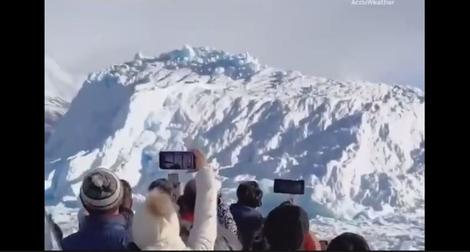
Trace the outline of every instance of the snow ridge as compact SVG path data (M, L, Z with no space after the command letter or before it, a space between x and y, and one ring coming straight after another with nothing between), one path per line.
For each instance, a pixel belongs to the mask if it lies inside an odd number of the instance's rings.
M55 126L66 112L70 102L78 90L78 88L74 83L74 78L68 73L53 59L47 55L45 55L45 105L45 141L47 141L54 130Z

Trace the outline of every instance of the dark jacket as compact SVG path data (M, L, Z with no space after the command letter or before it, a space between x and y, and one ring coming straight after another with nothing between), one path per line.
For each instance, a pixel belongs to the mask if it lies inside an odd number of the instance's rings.
M253 248L254 243L260 242L262 238L263 216L259 211L254 208L240 204L241 203L235 203L230 206L230 211L232 214L238 229L239 237L244 249L245 250Z
M132 227L134 212L130 209L121 207L120 209L120 213L124 218L126 222L126 228L128 231L128 235L129 241L133 241L132 234Z
M128 232L126 229L127 222L122 215L115 215L111 216L89 216L85 218L85 224L81 230L63 239L62 246L64 250L126 250L129 242Z

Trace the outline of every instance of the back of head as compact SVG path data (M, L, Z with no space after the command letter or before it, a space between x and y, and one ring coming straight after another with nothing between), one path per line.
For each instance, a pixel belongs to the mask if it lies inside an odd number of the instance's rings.
M132 188L129 183L129 182L123 179L120 180L120 181L123 188L123 197L121 207L129 209L132 209L133 200L132 199Z
M170 249L181 249L182 243L181 239L179 237L179 222L174 204L173 203L170 195L157 188L151 191L147 197L144 205L136 211L133 219L132 232L134 242L141 250L151 249L155 249L161 246L169 246Z
M122 202L124 192L122 184L118 177L114 173L107 169L103 168L89 170L84 177L80 192L80 198L84 206L90 215L96 215L112 213L117 211Z
M259 207L262 205L262 201L263 193L258 184L256 181L247 181L240 184L237 189L237 193L238 203L254 208Z
M170 182L167 179L163 178L162 178L154 180L149 186L148 189L149 192L156 188L157 188L166 193L170 195L171 195L172 190L172 186Z
M195 208L196 196L196 184L194 179L190 179L186 184L183 191L183 195L181 195L177 202L180 208L180 213L183 214L194 213Z
M264 224L264 233L271 250L297 250L302 246L305 234L308 233L309 228L308 217L307 213L300 207L292 204L282 204L270 212L267 217Z
M334 238L329 244L327 248L327 251L368 251L370 250L369 245L368 245L366 240L361 236L357 234L346 232Z

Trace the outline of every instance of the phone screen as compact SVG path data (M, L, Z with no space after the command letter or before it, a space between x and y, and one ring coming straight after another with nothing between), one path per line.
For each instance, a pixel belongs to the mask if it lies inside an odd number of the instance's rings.
M304 180L291 180L279 179L275 179L274 182L274 192L276 193L297 194L304 194Z
M161 151L159 154L159 166L161 169L176 170L191 170L195 169L195 157L193 153L192 152L174 151Z

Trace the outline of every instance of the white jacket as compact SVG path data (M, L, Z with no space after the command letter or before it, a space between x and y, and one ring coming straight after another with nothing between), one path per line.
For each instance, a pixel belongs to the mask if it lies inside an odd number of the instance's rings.
M230 226L230 223L223 223L229 219L224 216L220 216L225 213L220 213L218 207L218 211L217 234L216 239L214 247L215 250L242 250L242 246L240 242L237 234L236 225L237 224L233 223L235 226ZM182 236L183 241L187 243L187 239L186 233L191 233L192 228L192 224L190 222L180 219L181 227L186 230ZM230 212L227 213L230 214Z
M217 237L215 245L215 250L242 250L242 246L239 240L238 235L238 229L235 221L231 213L228 205L227 205L221 198L217 208L218 221L217 232Z
M217 225L217 235L214 248L216 250L242 250L242 246L236 234L219 223Z
M197 192L205 192L196 194L195 213L195 222L190 233L186 245L180 237L180 225L176 208L169 195L157 189L152 190L149 194L144 205L137 210L134 216L132 228L134 243L142 250L213 250L217 233L217 217L216 213L217 197L217 192L220 187L220 182L215 179L214 172L209 167L198 171L195 178Z

